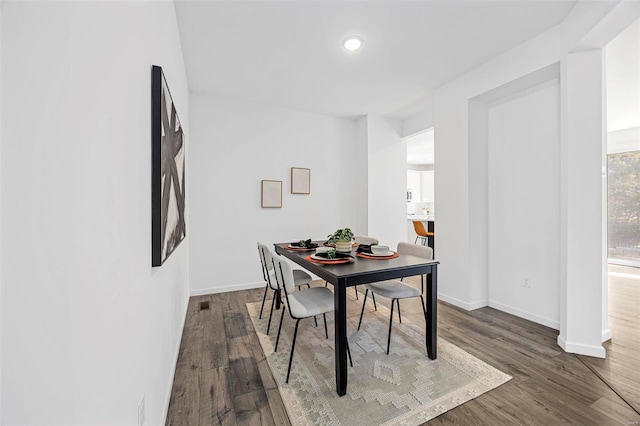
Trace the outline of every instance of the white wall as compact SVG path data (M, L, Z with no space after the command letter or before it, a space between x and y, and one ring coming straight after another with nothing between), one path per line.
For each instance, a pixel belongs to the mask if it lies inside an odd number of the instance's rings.
M418 108L419 112L403 120L401 124L402 132L402 137L406 137L420 133L428 129L433 128L433 99L429 99L422 103Z
M605 104L603 51L598 48L568 54L564 57L561 75L562 87L561 118L561 221L561 282L565 284L561 290L561 323L558 344L566 350L592 356L605 357L605 350L601 344L607 326L603 323L604 315L598 315L605 307L603 303L603 280L606 276L603 271L605 266L603 220L604 210L602 204L603 177L602 173L605 135Z
M441 262L439 278L439 294L440 298L463 308L472 309L487 305L488 276L486 272L487 260L482 257L483 247L478 245L487 239L486 222L478 221L476 216L478 212L486 217L482 199L487 190L481 165L486 157L486 151L472 145L474 141L482 143L483 138L478 136L487 127L477 123L469 113L481 108L470 100L545 67L559 60L561 51L561 32L559 28L554 28L483 65L438 89L435 94L434 118L435 136L435 210L437 214L437 258Z
M401 122L369 115L367 117L368 143L368 234L378 239L381 244L388 245L393 248L397 246L397 243L406 239L406 187L407 183L406 166L407 153L406 148L406 141L401 138Z
M368 219L368 208L369 202L367 189L369 184L368 180L369 178L368 173L369 169L368 158L368 118L364 116L357 120L356 136L357 150L357 155L353 162L357 172L355 179L357 187L356 196L356 208L357 216L356 221L362 230L360 232L368 235L369 224Z
M488 275L489 261L488 238L489 231L488 220L488 106L477 100L468 100L468 156L469 160L468 181L469 228L473 233L473 237L469 242L469 261L470 269L475 272L469 276L469 299L475 301L475 306L486 306L488 298Z
M605 66L606 74L607 108L607 130L609 134L635 128L637 138L640 134L640 18L631 25L606 46L606 62Z
M2 424L21 425L135 425L138 421L138 405L145 394L146 425L162 424L165 415L188 296L188 238L160 268L151 268L151 151L150 100L151 64L162 65L189 141L189 97L173 2L2 2L2 264Z
M602 249L601 172L602 142L604 135L600 132L603 94L601 88L602 71L597 60L582 61L572 60L586 52L600 53L599 49L640 15L640 2L579 2L561 24L452 81L437 89L434 95L434 112L436 172L436 210L438 214L438 258L441 263L439 278L439 297L467 309L485 306L481 289L488 286L481 261L476 258L475 244L482 239L484 231L481 226L472 226L475 206L471 203L478 188L474 163L481 160L482 152L474 153L471 143L476 139L470 121L470 100L531 74L560 63L561 73L560 222L560 247L559 270L555 271L560 277L560 329L559 344L568 351L597 356L605 355L600 341L606 332L602 285ZM582 69L577 65L567 72L568 62L590 67ZM582 151L586 146L589 161L582 161ZM587 120L588 125L581 125L580 120ZM603 315L592 315L602 310Z
M607 133L607 153L610 154L640 150L640 126L615 131Z
M1 118L2 104L1 100L2 98L2 87L0 83L0 259L1 261L2 255L2 199L1 195L2 181L2 159L1 155L2 147L2 128L1 124L2 122ZM2 319L2 262L0 261L0 423L2 420L2 325L1 327ZM0 0L0 59L2 56L1 42L2 40L2 16L3 2ZM1 67L0 65L0 81L1 83ZM0 64L1 66L1 59Z
M362 153L358 151L357 125L355 121L205 95L191 94L191 179L190 276L192 293L196 294L239 289L263 284L255 241L268 243L292 241L304 238L322 239L340 227L351 227L355 233L366 233L366 224L362 219L366 206L360 206L366 191L360 170ZM260 205L260 183L262 179L283 180L283 207L279 209L263 209ZM290 193L290 167L311 168L311 194L303 195ZM256 261L247 263L245 255Z
M560 122L560 95L558 82L552 85L546 84L533 91L489 108L489 154L488 161L489 231L488 235L489 253L489 305L559 330L560 315L559 248L560 216L559 206L560 190ZM530 278L531 288L523 287L525 277Z

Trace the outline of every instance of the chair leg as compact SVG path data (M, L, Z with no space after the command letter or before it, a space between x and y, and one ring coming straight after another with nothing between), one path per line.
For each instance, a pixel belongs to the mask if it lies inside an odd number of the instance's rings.
M326 338L328 339L328 332L326 318L326 313L323 313L323 315L325 331Z
M294 333L291 350L287 373L286 382L287 384L289 381L289 379L294 351L296 340L299 322L301 322L299 318L296 322Z
M317 320L316 316L312 317L314 318L315 327L317 327L318 326L317 321Z
M266 295L269 287L268 282L267 285L266 284L265 289L262 302L259 318L260 319L261 319L265 302L266 300Z
M372 297L374 305L374 310L378 311L377 310L377 306L375 298L375 293L372 292Z
M355 296L356 294L356 300L360 300L359 299L358 293L357 286L354 286Z
M277 352L277 350L279 342L283 320L285 309L286 311L286 306L283 305L282 308L280 323L275 347L274 352Z
M392 299L391 308L391 312L389 324L388 341L387 351L387 355L389 354L390 342L392 327L392 320L393 316L394 302L396 302L397 299Z
M305 284L307 285L309 289L311 288L310 283Z
M367 289L365 293L365 298L363 302L361 313L358 326L358 330L359 330L361 325L363 314L365 307L369 290ZM372 294L373 296L373 291Z
M400 310L399 299L396 299L396 302L398 310L399 322L402 323L401 314Z
M350 365L352 368L353 366L352 359L349 346L348 341L347 339L347 351L349 359Z
M414 240L414 244L416 244L419 237L420 236L416 236L416 239Z
M267 332L266 334L268 335L269 334L272 317L273 313L275 300L277 295L277 292L274 292L273 298L272 300L271 309L269 317Z
M422 296L420 296L421 303L423 310L423 314L424 314L426 330L430 329L429 328L429 320L427 314L426 308L424 300ZM425 345L428 353L429 348L425 340Z

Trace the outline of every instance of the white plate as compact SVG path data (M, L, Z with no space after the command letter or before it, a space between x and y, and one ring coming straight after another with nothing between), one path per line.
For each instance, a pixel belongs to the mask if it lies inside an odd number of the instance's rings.
M346 260L350 260L350 258L344 257L340 257L332 259L328 259L325 257L318 256L315 254L311 255L311 257L312 259L322 261L335 261Z
M388 251L387 253L378 254L370 253L365 253L366 255L376 257L384 257L391 256L395 254L396 253L392 251Z

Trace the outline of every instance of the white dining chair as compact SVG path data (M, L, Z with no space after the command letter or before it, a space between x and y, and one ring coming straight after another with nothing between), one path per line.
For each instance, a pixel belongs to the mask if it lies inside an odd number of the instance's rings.
M392 327L394 307L394 303L398 306L398 312L399 322L402 322L401 318L399 300L404 299L418 297L420 298L425 320L427 322L427 315L425 303L423 298L424 290L424 275L421 274L421 289L418 289L399 280L389 280L365 284L366 291L358 326L358 330L360 329L368 294L371 290L372 296L375 294L391 299L391 311L389 323L389 327L387 347L387 354L389 354L390 342ZM397 252L402 255L409 255L419 257L426 259L433 259L433 251L431 247L401 242L399 242L397 248Z
M266 282L259 318L262 318L263 311L267 294L270 289L274 291L271 306L267 331L267 335L269 334L275 300L277 296L279 288L272 258L272 250L265 244L258 242L258 250L262 267L263 277ZM310 288L310 282L312 281L312 277L307 273L299 269L295 269L293 272L294 285L298 287L305 285Z
M334 295L332 291L325 287L311 287L307 289L300 289L294 292L295 286L295 280L292 267L285 260L277 260L274 256L274 264L279 272L278 282L282 284L282 288L285 294L286 306L283 306L281 316L279 328L274 352L277 352L284 316L284 311L288 308L290 316L296 321L287 371L286 383L288 383L289 379L299 324L300 320L322 314L323 316L326 337L328 340L328 332L326 318L326 313L334 312ZM347 341L347 349L350 363L352 367L353 365Z

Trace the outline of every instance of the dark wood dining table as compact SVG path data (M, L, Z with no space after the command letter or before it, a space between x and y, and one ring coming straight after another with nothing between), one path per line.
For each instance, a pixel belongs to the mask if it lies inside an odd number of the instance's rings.
M426 304L427 314L426 343L428 358L435 360L437 356L437 268L439 262L409 255L401 255L397 258L381 260L360 258L352 249L353 263L330 265L314 263L306 259L314 251L287 250L288 243L278 243L274 244L276 253L285 257L333 285L334 289L335 358L336 390L339 396L346 395L347 385L347 322L346 291L348 287L368 283L417 275L426 274Z

